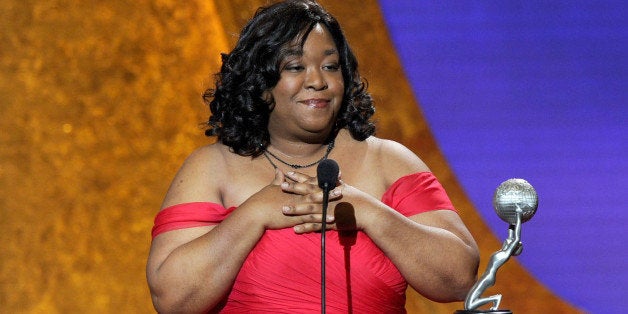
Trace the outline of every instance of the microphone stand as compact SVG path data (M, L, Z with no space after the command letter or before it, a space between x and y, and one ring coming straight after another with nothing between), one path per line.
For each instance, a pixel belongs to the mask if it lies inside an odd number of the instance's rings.
M329 186L325 182L323 190L323 199L321 235L321 298L321 313L324 314L326 313L326 303L325 299L326 295L326 278L325 271L326 267L325 258L325 251L326 229L326 220L327 212L329 197Z
M326 220L330 189L332 189L336 184L338 179L339 169L338 165L333 159L324 159L317 165L317 173L318 185L323 191L321 237L321 313L325 314L326 310L326 295L325 254L326 224Z

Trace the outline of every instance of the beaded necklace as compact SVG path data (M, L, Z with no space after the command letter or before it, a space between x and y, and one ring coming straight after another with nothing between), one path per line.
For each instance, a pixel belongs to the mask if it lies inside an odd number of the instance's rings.
M277 169L277 165L272 161L271 156L275 159L283 164L288 166L294 169L308 168L313 166L328 158L331 151L334 147L334 139L327 145L326 151L323 157L316 161L305 165L293 164L287 162L283 160L271 152L266 149L265 148L263 153L264 155L275 169Z

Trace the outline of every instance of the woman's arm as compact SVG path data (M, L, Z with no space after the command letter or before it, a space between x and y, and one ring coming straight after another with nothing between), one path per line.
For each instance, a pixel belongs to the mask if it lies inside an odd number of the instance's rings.
M435 301L446 302L463 300L476 278L479 256L478 250L474 240L456 213L450 210L437 210L406 217L383 203L376 197L348 184L348 182L343 182L333 191L340 194L331 195L339 200L330 204L335 220L330 229L355 229L364 231L385 254L389 257L412 287L423 295ZM353 174L353 177L370 177L369 181L380 180L386 189L400 177L413 173L430 171L417 156L398 143L376 139L368 145L375 145L373 159L379 160L365 168L376 170L372 172ZM286 174L295 182L283 189L292 193L309 193L316 188L316 179L302 174ZM319 224L305 223L294 229L299 233L313 232L320 230ZM295 207L290 209L292 214L301 214L306 208ZM347 213L351 213L352 217L345 217Z
M466 229L455 212L448 210L440 210L423 213L408 218L382 204L371 207L368 214L364 214L355 220L361 221L362 229L394 263L411 286L424 296L435 301L444 302L458 301L463 300L475 281L479 259L477 247Z
M152 243L147 268L147 277L154 305L158 312L162 313L177 312L205 312L217 306L227 294L245 258L257 242L263 233L263 226L252 217L246 214L246 209L242 208L235 211L219 225L212 227L201 227L184 229L167 232L156 237Z
M199 227L176 230L160 234L153 240L147 265L147 278L155 308L161 313L176 312L206 312L218 307L228 293L244 261L261 237L266 229L277 229L291 227L300 223L320 221L320 215L285 216L281 210L281 204L293 202L308 196L292 195L281 191L280 184L285 180L282 172L277 172L272 182L251 196L217 226ZM205 148L192 154L175 177L162 207L186 202L205 201L221 204L220 183L226 181L226 166L221 163L221 155L210 149Z
M261 236L264 229L261 221L256 221L255 215L247 215L250 206L242 205L219 225L181 229L163 233L153 239L147 264L147 278L155 308L161 313L176 312L206 312L216 306L225 296L246 256ZM165 198L162 208L181 203L196 202L211 202L221 204L219 179L225 175L221 168L212 166L221 163L222 157L215 147L204 147L194 152L185 162L175 177ZM267 186L265 190L272 190L272 186Z
M411 286L421 294L435 301L446 302L463 300L475 281L479 259L477 244L456 212L449 210L437 210L406 217L373 197L350 186L342 187L343 201L355 202L357 227L362 229L394 263ZM397 143L381 139L379 153L380 166L387 179L387 187L403 175L430 170L413 152Z

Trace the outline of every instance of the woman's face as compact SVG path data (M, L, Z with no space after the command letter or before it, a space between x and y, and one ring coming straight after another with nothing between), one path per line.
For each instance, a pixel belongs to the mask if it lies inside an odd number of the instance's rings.
M278 83L268 91L272 97L274 107L270 114L269 129L271 136L281 136L294 139L319 138L327 136L333 127L337 115L342 103L344 91L344 83L340 64L339 53L330 33L323 25L317 23L309 34L305 41L302 49L297 45L293 46L292 50L280 64L280 78Z

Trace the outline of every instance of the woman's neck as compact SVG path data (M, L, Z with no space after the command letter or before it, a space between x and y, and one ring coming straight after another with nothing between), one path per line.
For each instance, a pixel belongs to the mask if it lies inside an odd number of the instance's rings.
M330 131L313 134L313 133L299 136L282 134L282 132L270 132L270 145L266 148L279 156L289 158L307 158L320 156L322 154L331 146L338 136L342 137L345 130L340 129L339 132Z
M326 141L322 140L309 143L303 141L283 139L271 136L270 146L266 149L282 158L301 159L306 159L324 154L324 152L327 148L328 143Z

